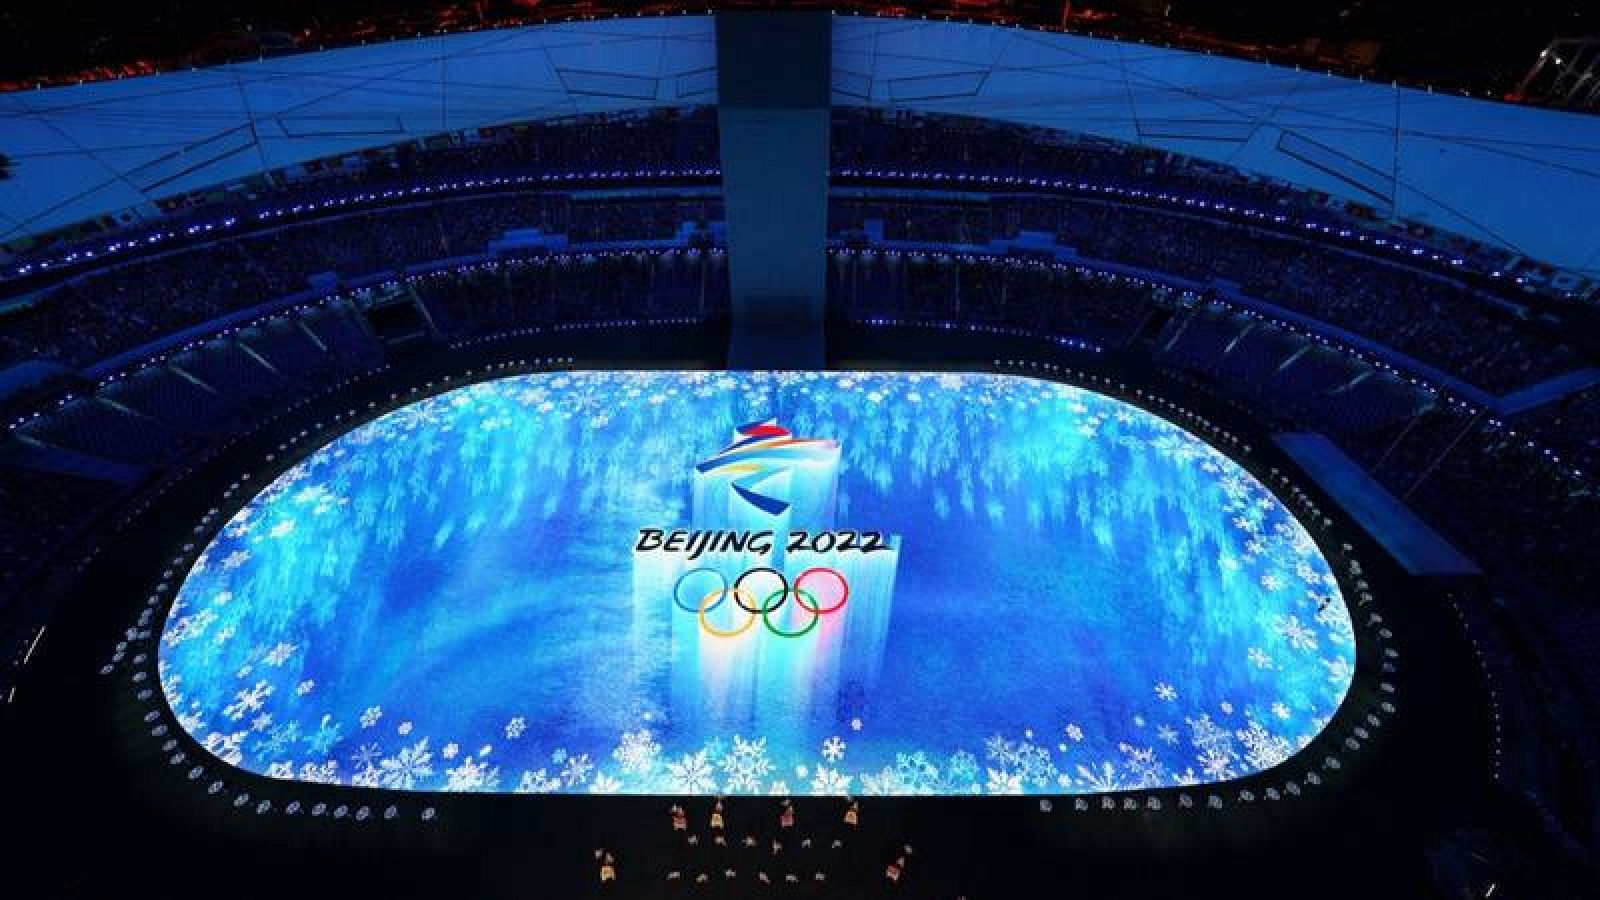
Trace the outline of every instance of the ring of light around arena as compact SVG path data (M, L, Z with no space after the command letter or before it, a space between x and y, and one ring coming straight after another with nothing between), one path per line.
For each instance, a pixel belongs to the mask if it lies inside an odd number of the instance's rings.
M226 763L278 778L419 790L705 794L904 794L1083 793L1217 782L1280 764L1319 733L1347 694L1356 658L1350 617L1334 576L1308 533L1264 486L1221 452L1178 426L1123 402L1070 386L1013 376L885 373L541 373L479 383L413 403L346 433L294 465L231 518L189 572L162 630L161 684L183 726ZM765 568L746 588L774 627L742 628L750 614L724 598L742 573ZM766 596L821 568L839 577L807 576L805 604ZM673 592L697 568L688 587L690 615Z

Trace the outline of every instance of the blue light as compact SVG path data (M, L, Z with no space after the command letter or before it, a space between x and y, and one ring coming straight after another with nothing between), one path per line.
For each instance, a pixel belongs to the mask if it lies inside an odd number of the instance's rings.
M339 438L281 476L229 522L185 581L163 632L163 688L186 728L227 762L278 777L420 789L714 793L1086 793L1224 780L1276 765L1318 733L1348 690L1354 659L1350 619L1327 565L1289 510L1222 453L1166 421L1093 392L1013 376L707 372L549 374L504 378L417 401ZM732 640L710 637L655 589L660 574L632 551L638 528L689 527L692 470L740 424L771 416L803 438L837 438L841 450L833 521L782 526L882 531L897 550L897 572L800 641L758 632Z

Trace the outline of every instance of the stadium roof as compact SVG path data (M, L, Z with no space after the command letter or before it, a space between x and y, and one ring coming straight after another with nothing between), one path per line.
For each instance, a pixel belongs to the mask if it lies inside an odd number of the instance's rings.
M1600 230L1593 226L1600 200L1600 117L1486 102L1173 49L1019 28L844 16L834 18L834 103L978 116L1157 146L1315 189L1589 275L1600 275ZM0 182L0 239L13 239L290 164L465 128L619 110L715 102L714 23L707 15L605 20L449 35L140 78L0 96L0 151L14 160L13 178Z

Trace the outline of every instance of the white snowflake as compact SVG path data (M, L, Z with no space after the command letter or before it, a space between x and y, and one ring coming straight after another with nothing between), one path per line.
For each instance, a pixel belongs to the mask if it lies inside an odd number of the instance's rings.
M1162 784L1164 769L1157 757L1153 748L1135 746L1124 743L1119 745L1119 749L1125 756L1124 765L1138 787L1154 787Z
M1160 682L1155 685L1154 690L1156 696L1162 701L1171 702L1176 700L1178 695L1177 691L1171 684L1164 682Z
M659 744L653 740L652 732L646 728L635 732L627 732L622 735L620 744L613 750L612 757L621 764L623 773L632 774L645 774L651 771L656 765L661 749Z
M1250 647L1247 653L1248 661L1257 668L1262 669L1269 669L1273 667L1273 661L1270 655L1265 652L1261 647Z
M772 771L773 766L767 754L765 737L746 742L736 734L733 739L733 748L720 760L720 765L726 775L726 789L730 792L759 792L761 781Z
M588 754L580 754L567 757L560 776L568 787L587 782L589 773L593 769L593 765Z
M315 680L307 679L297 684L295 691L298 696L307 696L315 687Z
M254 686L238 691L235 696L235 702L224 707L223 714L231 720L238 721L249 713L260 711L265 701L274 691L274 687L265 681L258 681Z
M1197 760L1210 780L1223 780L1234 777L1235 773L1232 768L1233 758L1217 749L1205 749L1197 756Z
M1327 680L1337 684L1348 682L1352 677L1350 663L1344 656L1332 659L1324 659L1323 663L1328 671Z
M495 789L499 778L499 768L488 766L484 761L472 756L466 756L455 768L447 769L445 790L455 792L488 791Z
M459 754L459 745L455 742L448 742L442 749L440 754L443 759L452 760Z
M407 789L414 788L421 779L432 776L434 772L430 765L432 754L428 749L428 739L424 737L412 746L404 748L396 755L382 760L379 765L383 771L382 782L385 787Z
M1073 723L1069 723L1064 730L1065 735L1071 740L1075 742L1081 742L1084 738L1084 733L1079 725Z
M231 765L238 765L242 760L241 745L248 732L240 731L226 734L218 732L213 732L208 735L203 742L205 749L221 760Z
M560 779L549 777L546 769L542 768L536 771L524 771L515 789L516 793L550 793L559 789L561 785Z
M374 743L368 743L360 746L351 757L351 761L358 771L377 768L382 758L382 754L378 744Z
M279 642L264 655L263 662L270 666L281 667L298 649L296 645L285 642Z
M832 736L823 742L821 753L830 762L838 762L844 755L847 745L839 736Z
M1293 752L1287 740L1271 733L1254 718L1249 718L1247 728L1234 732L1245 748L1244 759L1257 770L1268 769L1287 759Z
M338 784L337 761L333 760L327 760L320 764L309 762L303 763L297 778L302 781L321 784Z
M848 793L853 776L845 775L836 770L825 767L818 767L811 783L811 790L813 794L826 795L843 795Z
M370 728L376 726L382 715L382 711L380 706L370 706L363 711L359 717L359 721L362 728Z
M997 795L1013 795L1023 793L1022 775L992 768L987 768L988 777L985 789L987 793Z
M1274 630L1286 640L1293 649L1310 651L1315 650L1317 646L1316 634L1314 630L1303 623L1296 616L1278 616L1274 621Z
M668 763L667 768L669 779L676 790L693 794L701 794L710 792L714 785L714 772L704 750L683 756L677 761Z
M1168 725L1164 725L1157 726L1157 735L1160 740L1170 745L1175 745L1178 741L1178 733L1175 729Z
M852 719L850 723L851 730L859 732L863 727L863 721L858 717Z
M1278 718L1282 720L1288 719L1291 714L1290 709L1281 701L1272 704L1271 709L1272 713Z
M517 739L525 733L527 727L524 717L518 716L511 719L504 728L504 733L507 739Z

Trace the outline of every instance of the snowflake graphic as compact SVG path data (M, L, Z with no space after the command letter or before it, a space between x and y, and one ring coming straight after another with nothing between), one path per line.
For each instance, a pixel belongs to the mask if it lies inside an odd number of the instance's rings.
M515 793L550 793L559 789L561 785L561 779L549 777L546 769L542 768L536 771L527 771L523 772L515 789Z
M997 733L985 740L985 750L987 758L1000 763L1003 767L1011 765L1015 752L1015 744Z
M1086 786L1097 792L1109 792L1122 789L1123 785L1118 777L1116 768L1110 761L1104 761L1098 770L1080 764L1076 768L1079 781Z
M224 716L233 721L239 721L250 713L257 712L261 710L267 698L271 696L274 691L274 687L265 681L258 681L254 686L241 690L236 693L234 702L224 707L223 712Z
M1287 641L1292 648L1305 651L1314 651L1317 647L1316 633L1313 629L1302 623L1296 616L1277 616L1274 621L1273 629Z
M381 782L385 787L407 789L414 788L422 779L433 776L434 772L431 766L432 753L428 749L428 739L424 737L410 747L406 747L394 756L382 760L379 765L383 772Z
M359 746L349 759L358 771L363 771L377 768L382 757L382 751L377 743L369 743Z
M678 760L667 764L668 777L674 789L687 793L701 794L710 792L714 785L714 772L706 753L702 750L682 757Z
M930 763L923 751L916 751L910 754L896 753L895 776L905 791L914 794L933 794L940 784L940 773L938 767Z
M821 753L830 762L838 762L844 755L847 745L839 736L832 736L823 742Z
M818 767L811 782L811 790L813 794L826 795L842 795L848 793L853 777L843 774L836 770L825 767Z
M298 649L296 645L284 642L279 642L263 656L263 662L270 666L281 667Z
M652 732L647 729L642 729L636 732L627 732L622 735L621 742L612 752L613 759L620 763L624 774L646 774L655 768L661 749L659 744L653 740Z
M382 709L378 706L370 706L363 711L359 717L360 726L364 729L374 727L382 717Z
M1341 683L1348 682L1351 678L1351 669L1349 661L1342 657L1331 659L1324 659L1323 663L1328 671L1327 680L1333 683Z
M759 792L762 780L772 771L773 767L766 750L766 738L762 737L752 741L746 741L736 734L733 739L733 748L721 760L720 765L726 776L726 789L731 792Z
M498 784L500 770L473 756L466 756L456 767L445 771L446 779L445 790L453 792L492 791Z
M299 780L307 782L323 784L339 784L337 769L338 763L334 760L328 760L320 764L309 762L303 764L298 775Z
M309 753L320 756L328 754L334 744L338 741L342 727L332 720L331 715L323 715L317 729L303 739Z
M988 777L985 789L987 793L997 795L1013 795L1023 793L1022 775L992 768L987 768Z
M212 732L206 737L203 743L205 749L221 760L232 765L238 765L242 760L241 744L248 732L243 731L227 734Z
M504 734L507 739L517 739L525 733L527 727L524 717L519 716L511 718L504 728Z
M975 781L980 768L977 759L972 753L965 751L958 751L951 755L946 764L945 770L947 778L952 785Z
M1153 787L1161 785L1163 781L1164 768L1157 758L1153 748L1135 746L1125 743L1119 745L1119 751L1124 754L1124 766L1138 787Z
M1250 765L1259 770L1268 769L1287 759L1292 753L1292 748L1285 738L1273 734L1252 717L1247 720L1247 728L1234 732L1245 749L1244 758Z
M562 780L569 787L587 782L590 771L594 768L588 754L580 754L567 757L561 773Z
M1172 702L1177 699L1178 693L1176 689L1170 684L1166 682L1159 682L1154 687L1155 695L1161 700L1167 702Z
M1215 748L1205 749L1197 756L1197 760L1210 780L1221 780L1234 777L1233 758L1229 755Z

